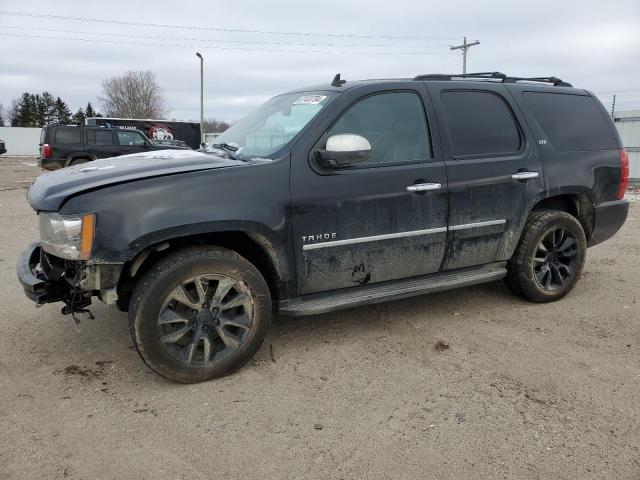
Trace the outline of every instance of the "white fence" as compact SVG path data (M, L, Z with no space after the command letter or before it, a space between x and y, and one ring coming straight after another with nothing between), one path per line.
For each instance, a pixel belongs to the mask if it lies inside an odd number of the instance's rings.
M7 151L6 156L37 156L39 153L39 145L41 128L4 127L0 127L0 140L4 140Z
M624 145L629 155L630 178L637 183L640 179L640 109L634 111L616 112L615 117L615 123Z

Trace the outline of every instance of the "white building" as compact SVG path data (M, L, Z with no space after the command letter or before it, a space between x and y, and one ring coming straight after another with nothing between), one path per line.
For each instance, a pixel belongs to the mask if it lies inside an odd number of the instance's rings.
M629 156L630 178L634 183L640 183L640 110L631 110L627 111L615 112L615 116L614 121L626 150Z

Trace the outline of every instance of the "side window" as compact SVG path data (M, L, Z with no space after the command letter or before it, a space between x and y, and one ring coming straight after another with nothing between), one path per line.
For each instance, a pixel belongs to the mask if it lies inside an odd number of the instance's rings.
M113 145L114 143L112 131L110 130L89 129L86 134L87 136L87 144L92 145Z
M146 144L143 138L138 132L132 131L122 130L118 130L117 132L119 144L121 145L134 146L140 146Z
M81 144L81 133L82 133L80 128L57 128L55 135L55 143L60 144Z
M347 110L327 132L327 138L333 135L347 133L360 135L366 138L371 145L371 156L368 162L361 165L378 164L407 163L427 159L430 155L430 148L427 133L427 126L423 106L421 101L417 94L410 92L393 92L378 94L364 98Z
M612 127L592 96L538 92L524 92L523 96L527 105L532 112L554 148L559 151L583 151L613 149L619 148Z
M520 149L521 141L520 133L512 113L505 101L499 95L486 91L449 90L442 92L441 97L445 112L446 121L449 132L453 157L468 156L503 155L513 154Z

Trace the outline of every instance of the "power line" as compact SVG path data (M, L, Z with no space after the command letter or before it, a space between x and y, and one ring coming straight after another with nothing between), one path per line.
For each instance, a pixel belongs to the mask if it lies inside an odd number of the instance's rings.
M384 55L444 55L444 53L430 52L399 52L359 51L337 51L315 50L270 49L239 47L225 47L215 46L216 50L252 51L263 52L298 53L338 54L344 54L348 55L359 54ZM56 40L63 40L79 42L100 43L127 45L190 48L199 48L203 45L168 44L160 43L148 43L112 40L92 39L68 37L62 37L39 35L34 35L7 33L0 33L0 36L12 37L33 38Z
M110 20L86 17L78 17L25 12L7 11L0 11L0 15L20 16L26 17L99 23L160 28L181 29L211 31L234 33L243 33L296 36L313 37L359 38L364 38L371 39L375 38L395 40L418 39L449 39L458 37L450 35L420 35L406 36L384 35L347 34L302 32L278 31L256 30L233 28L193 26L136 22L116 20Z
M345 47L371 47L378 48L387 47L396 48L401 45L404 48L435 48L449 46L445 44L415 45L375 44L350 44L328 43L300 43L241 40L205 39L196 38L170 37L154 35L141 35L117 33L112 33L81 31L59 29L55 29L40 27L32 27L10 26L0 25L1 29L10 29L34 31L38 31L84 35L89 35L130 38L155 39L171 41L192 41L204 43L219 43L273 45L296 46Z

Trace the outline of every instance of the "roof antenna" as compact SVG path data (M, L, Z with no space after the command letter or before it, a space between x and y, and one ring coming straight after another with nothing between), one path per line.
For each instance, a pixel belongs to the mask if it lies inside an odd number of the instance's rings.
M335 87L340 87L347 82L345 81L347 80L341 80L340 76L342 75L339 73L337 73L334 77L332 82L331 85Z

